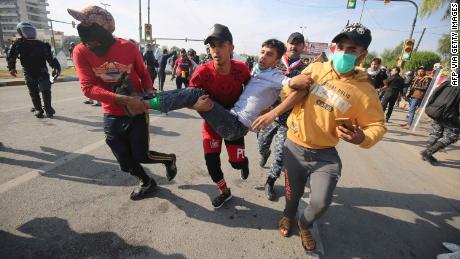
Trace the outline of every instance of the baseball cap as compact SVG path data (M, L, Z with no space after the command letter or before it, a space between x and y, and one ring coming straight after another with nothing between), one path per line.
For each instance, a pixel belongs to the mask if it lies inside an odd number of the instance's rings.
M228 42L233 43L233 40L232 35L227 26L220 24L215 24L212 29L210 34L209 34L205 40L204 44L206 45L207 44L211 41L212 38L215 38L223 42L226 41L230 41Z
M74 18L79 21L82 26L90 26L94 23L99 25L106 30L111 33L113 33L115 29L115 24L113 16L106 10L100 7L96 6L89 6L80 11L75 10L71 9L67 9L68 13Z
M371 43L372 39L371 33L369 29L360 23L353 23L351 24L347 24L343 30L337 35L333 38L332 42L334 43L338 43L343 37L347 37L357 44L367 49Z
M305 42L304 37L301 33L297 32L293 32L295 33L292 33L289 37L287 42L290 43L294 42L292 41L303 42L301 43Z
M418 70L423 69L421 70L425 70L425 67L424 66L420 66L416 69Z

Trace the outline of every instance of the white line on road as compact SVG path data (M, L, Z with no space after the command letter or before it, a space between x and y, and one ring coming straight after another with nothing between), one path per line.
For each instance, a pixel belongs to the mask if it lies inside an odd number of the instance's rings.
M83 148L58 159L54 163L46 165L40 168L31 171L21 176L15 178L5 183L0 185L0 194L1 194L17 186L43 174L60 166L79 157L96 149L100 147L105 144L105 138L97 142L84 147Z
M92 144L86 146L76 151L58 159L54 163L46 165L40 168L32 170L25 174L21 176L15 178L11 180L0 185L0 194L1 194L19 185L35 178L69 162L100 147L105 144L105 138ZM158 120L160 117L151 118L150 121L151 122Z
M0 112L11 112L11 111L27 109L33 107L30 105L26 105L28 106L24 106L13 108L0 110ZM82 97L80 96L76 97L74 97L62 99L55 101L53 101L53 104L58 103L64 102L71 101L79 99L82 99Z

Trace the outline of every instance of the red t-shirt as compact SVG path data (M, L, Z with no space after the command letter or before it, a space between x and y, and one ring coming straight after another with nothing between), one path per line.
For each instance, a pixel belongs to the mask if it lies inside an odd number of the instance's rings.
M246 64L242 62L231 60L231 70L229 74L225 75L220 75L215 69L213 61L209 61L208 63L198 66L193 74L189 84L190 87L203 88L212 99L218 102L227 109L231 108L238 99L242 92L244 85L250 80L250 73Z
M112 92L112 87L123 72L128 72L135 92L142 93L149 90L153 90L153 85L149 74L145 66L137 46L127 40L115 38L115 42L110 48L106 55L99 57L92 52L89 48L82 44L78 44L73 51L73 59L77 72L83 94L89 98L102 102L103 112L108 114L122 116L127 115L123 107L114 103L116 94Z
M192 69L193 65L190 59L186 58L179 58L177 59L176 59L175 63L177 66L176 72L177 77L181 77L182 75L182 71L185 71L185 75L186 79L189 75L190 69L191 67Z

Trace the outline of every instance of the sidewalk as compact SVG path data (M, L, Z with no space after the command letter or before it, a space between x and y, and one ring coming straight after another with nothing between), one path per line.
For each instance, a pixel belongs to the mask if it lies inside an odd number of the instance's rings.
M0 79L0 87L11 86L25 85L25 79L23 78L14 78L12 79ZM59 76L55 82L61 82L78 81L78 77L74 76Z

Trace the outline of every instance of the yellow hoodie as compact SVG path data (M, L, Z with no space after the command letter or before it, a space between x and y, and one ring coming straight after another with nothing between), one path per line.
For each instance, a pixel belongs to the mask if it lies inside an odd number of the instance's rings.
M318 62L312 64L302 71L303 74L310 73L314 83L310 88L310 93L303 101L294 107L288 119L287 125L289 129L287 135L290 140L306 148L318 149L334 147L338 144L339 139L336 133L336 118L350 118L354 124L358 125L363 129L365 136L365 140L359 145L364 148L369 148L380 140L386 131L384 124L384 113L376 91L368 81L366 72L356 68L354 74L346 77L340 78L338 74L333 70L331 61L323 63ZM282 91L281 96L286 96L292 91L288 86L284 86Z

